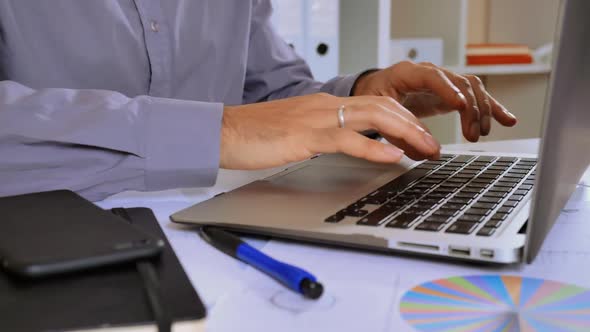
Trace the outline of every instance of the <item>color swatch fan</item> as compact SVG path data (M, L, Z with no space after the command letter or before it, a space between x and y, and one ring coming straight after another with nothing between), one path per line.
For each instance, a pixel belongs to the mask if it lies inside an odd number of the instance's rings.
M576 286L547 280L512 276L485 275L479 276L455 277L437 280L417 286L406 293L401 300L400 309L402 317L418 331L451 331L455 332L488 331L492 332L517 331L590 331L590 290Z

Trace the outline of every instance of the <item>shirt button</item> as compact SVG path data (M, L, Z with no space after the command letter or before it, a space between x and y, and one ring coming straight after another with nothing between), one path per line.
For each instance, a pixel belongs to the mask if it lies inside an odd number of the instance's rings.
M155 32L159 32L159 25L157 21L152 20L150 26L152 31Z

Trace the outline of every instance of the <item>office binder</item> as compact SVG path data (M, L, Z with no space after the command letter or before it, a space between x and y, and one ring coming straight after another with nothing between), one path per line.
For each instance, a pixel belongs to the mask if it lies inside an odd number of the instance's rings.
M316 80L327 81L338 75L339 71L339 0L272 0L273 11L271 22L279 35L307 62Z
M306 59L310 67L315 78L320 81L327 81L338 75L339 71L339 0L305 0L305 10L306 14L304 15L306 31Z

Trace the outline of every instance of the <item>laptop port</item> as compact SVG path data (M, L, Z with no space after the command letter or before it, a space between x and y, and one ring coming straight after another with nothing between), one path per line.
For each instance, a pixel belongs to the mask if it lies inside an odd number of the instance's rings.
M466 257L470 256L471 252L471 249L467 247L459 247L449 246L449 252L451 255L460 256L466 256Z
M494 258L494 251L491 249L481 249L480 252L480 256L483 258Z
M424 250L435 251L439 251L439 247L434 245L421 244L417 243L405 242L398 242L399 247L403 247L415 249Z

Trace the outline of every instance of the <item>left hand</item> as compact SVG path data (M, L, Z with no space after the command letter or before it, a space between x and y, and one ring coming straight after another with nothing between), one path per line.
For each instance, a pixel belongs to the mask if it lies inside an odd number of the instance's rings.
M408 61L404 61L387 68L362 76L357 82L353 95L366 95L389 96L401 103L418 118L448 113L455 110L460 113L463 134L468 141L475 142L482 136L490 134L492 117L502 125L511 127L515 125L517 121L516 117L509 112L487 92L480 79L473 75L460 75L430 63L424 63L416 64Z

